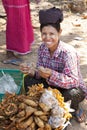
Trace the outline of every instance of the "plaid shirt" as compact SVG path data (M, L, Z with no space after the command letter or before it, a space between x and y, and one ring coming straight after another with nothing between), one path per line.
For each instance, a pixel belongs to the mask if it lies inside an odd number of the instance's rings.
M54 86L63 88L67 89L71 88L78 87L80 86L82 90L86 92L87 95L87 89L85 85L84 84L81 74L80 69L78 56L75 50L72 46L65 43L61 41L60 42L58 46L58 47L54 53L52 57L51 57L48 49L44 43L42 43L38 51L38 58L37 67L40 66L41 66L52 69L52 75L47 80L48 84ZM38 72L36 75L39 77Z

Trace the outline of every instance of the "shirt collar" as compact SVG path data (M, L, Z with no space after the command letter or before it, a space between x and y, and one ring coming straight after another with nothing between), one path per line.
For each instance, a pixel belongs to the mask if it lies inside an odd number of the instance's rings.
M53 57L58 57L59 53L60 54L63 42L61 41L60 40L58 46L53 55ZM48 54L49 51L45 44L43 43L45 47L45 50Z
M60 41L59 42L58 46L55 52L54 53L54 57L58 57L59 53L60 55L62 44L64 42Z

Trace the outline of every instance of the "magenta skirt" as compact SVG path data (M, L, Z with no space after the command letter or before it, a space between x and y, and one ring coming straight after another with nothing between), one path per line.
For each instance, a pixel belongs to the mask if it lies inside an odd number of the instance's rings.
M31 21L30 10L29 0L2 0L3 4L4 7L7 15L7 19L6 32L6 47L8 51L11 51L16 52L20 54L26 54L30 52L31 50L31 45L34 41L34 37L32 25Z

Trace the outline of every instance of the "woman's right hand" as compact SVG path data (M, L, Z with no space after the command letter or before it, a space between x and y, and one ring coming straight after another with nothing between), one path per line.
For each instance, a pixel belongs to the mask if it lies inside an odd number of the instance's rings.
M21 66L19 67L21 72L24 74L27 74L33 77L35 74L35 69L33 65L34 64L23 63L19 65Z
M29 65L26 63L21 63L19 67L21 72L25 74L28 74L30 69L30 65Z

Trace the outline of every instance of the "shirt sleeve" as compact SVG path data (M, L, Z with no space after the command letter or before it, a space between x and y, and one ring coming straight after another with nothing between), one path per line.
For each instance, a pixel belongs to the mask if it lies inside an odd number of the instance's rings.
M64 58L65 66L62 72L63 73L60 73L56 71L52 70L52 76L51 74L50 78L47 79L48 84L51 85L58 87L65 88L65 89L77 87L79 86L79 79L78 72L79 74L78 69L79 69L78 66L78 58L76 54L75 53L71 54L73 53L69 53L67 54L66 54Z

